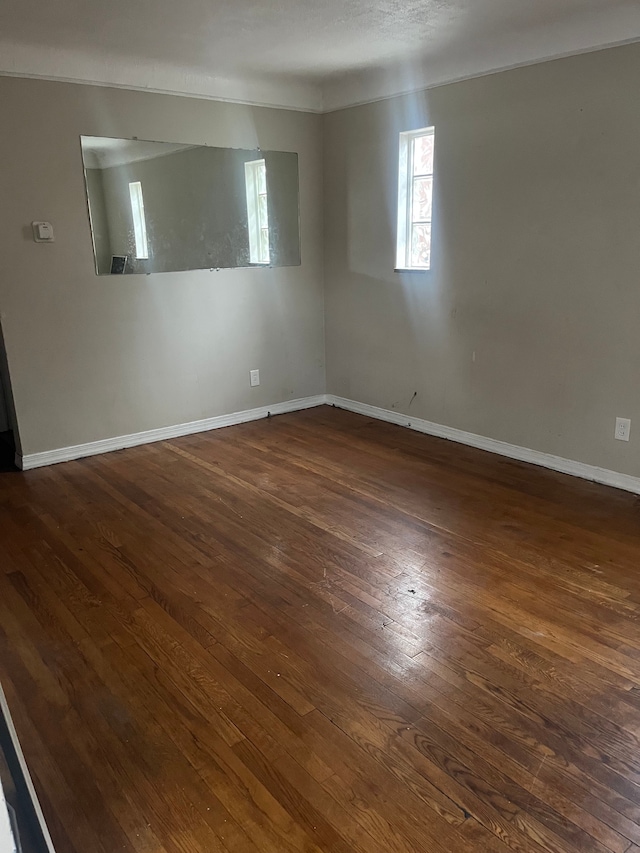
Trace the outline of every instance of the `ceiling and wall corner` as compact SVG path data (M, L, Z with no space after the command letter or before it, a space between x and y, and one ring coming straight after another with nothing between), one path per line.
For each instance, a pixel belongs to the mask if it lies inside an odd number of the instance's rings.
M267 4L258 0L184 0L179 5L169 0L143 0L134 4L124 0L105 3L64 0L49 5L37 0L5 0L0 11L0 74L64 80L315 112L328 111L487 73L640 39L640 4L633 0L541 0L517 4L504 0L352 0L280 0Z

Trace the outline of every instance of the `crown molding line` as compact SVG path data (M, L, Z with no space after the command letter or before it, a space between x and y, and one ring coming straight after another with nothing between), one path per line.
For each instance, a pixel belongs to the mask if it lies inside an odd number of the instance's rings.
M326 114L352 108L409 96L441 87L511 71L569 58L640 43L640 35L622 40L617 40L606 44L554 53L543 57L511 63L458 75L444 74L440 77L432 75L429 79L426 69L420 78L408 88L391 89L390 91L367 96L350 98L343 103L339 97L332 99L329 86L323 87L323 106L320 112ZM358 75L345 75L337 88L338 92L344 94L348 89L350 80L354 82L354 88L367 88L367 78L376 73L393 75L398 72L397 68L381 68L361 73L359 86Z
M323 87L299 83L271 83L259 81L210 78L200 74L163 68L147 70L135 69L127 76L141 75L146 78L161 76L165 78L165 86L106 79L108 74L97 75L82 73L80 61L77 73L61 70L67 65L64 59L56 58L60 73L47 73L21 70L21 66L33 66L32 62L22 62L16 56L8 64L13 67L0 68L0 77L20 78L117 89L275 109L280 109L319 114L327 114L351 108L407 96L444 86L545 63L623 46L640 43L640 35L602 45L555 53L539 58L512 63L458 75L444 73L440 76L429 74L426 69L409 88L392 88L384 92L379 85L371 87L371 76L377 74L393 76L393 69L372 69L359 75L346 73L336 88L330 84ZM341 99L350 87L355 90L375 89L369 94ZM179 82L172 86L166 82L173 75ZM0 54L6 62L4 45L0 42ZM193 81L193 86L185 85L185 81ZM262 95L255 94L261 89Z
M210 76L200 70L156 62L108 57L95 57L84 53L53 48L39 48L22 44L12 44L0 40L0 77L22 78L145 92L252 106L318 113L322 111L322 91L320 85L303 82L292 77L288 79L271 79L267 76L232 77Z
M92 79L12 71L0 70L0 77L36 80L89 86L180 97L271 109L277 109L316 114L322 114L324 110L319 106L320 98L314 100L318 102L314 105L295 104L284 100L255 100L246 98L225 96L213 93L199 93L170 88L160 88L151 86L101 81Z

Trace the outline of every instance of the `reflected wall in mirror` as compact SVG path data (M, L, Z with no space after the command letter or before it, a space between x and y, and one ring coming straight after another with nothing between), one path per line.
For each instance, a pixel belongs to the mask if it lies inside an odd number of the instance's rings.
M298 188L298 159L295 153L270 151L229 149L145 141L81 136L81 144L97 274L129 274L219 268L259 266L291 266L300 264Z

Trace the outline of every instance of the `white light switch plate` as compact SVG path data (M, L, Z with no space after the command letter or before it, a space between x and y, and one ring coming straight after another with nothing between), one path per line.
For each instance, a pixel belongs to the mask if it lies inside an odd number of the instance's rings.
M250 371L250 383L251 387L260 386L260 380L259 369L255 369Z
M34 221L32 224L34 239L35 242L54 242L55 238L52 224L44 221Z

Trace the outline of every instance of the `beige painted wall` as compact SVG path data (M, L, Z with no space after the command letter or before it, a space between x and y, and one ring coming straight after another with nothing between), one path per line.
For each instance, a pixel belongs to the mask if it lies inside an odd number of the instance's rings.
M323 321L321 117L309 114L97 87L0 77L0 112L6 132L0 134L0 247L4 261L0 279L0 307L23 453L27 454L199 419L323 392L325 387ZM95 275L79 139L80 134L292 151L299 153L302 266L291 268L188 272L144 276L102 277ZM49 246L32 242L30 222L39 219L52 221L57 241ZM249 369L260 368L262 385L249 387Z
M640 110L639 106L640 44L528 67L330 114L324 120L326 349L328 392L504 441L640 476ZM433 268L429 274L394 274L398 132L435 124L436 156ZM630 443L613 440L615 416L633 419Z
M635 89L640 75L640 46L634 45L525 68L318 117L308 114L61 83L0 78L0 115L15 117L9 133L0 134L0 244L5 262L0 277L0 307L23 453L31 453L230 412L325 391L323 322L326 320L327 391L502 440L640 476L640 407L636 387L640 364L640 156L640 117ZM256 269L109 278L95 276L82 173L79 134L146 138L188 143L298 151L300 171L302 267L274 270ZM437 127L433 270L428 274L394 274L397 133L432 123ZM34 218L51 220L57 232L55 245L34 244L29 224ZM612 439L615 415L633 418L629 444ZM322 146L325 202L324 305L322 239ZM263 385L251 390L247 371L259 366Z

